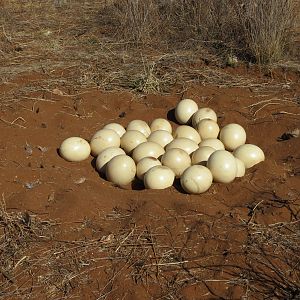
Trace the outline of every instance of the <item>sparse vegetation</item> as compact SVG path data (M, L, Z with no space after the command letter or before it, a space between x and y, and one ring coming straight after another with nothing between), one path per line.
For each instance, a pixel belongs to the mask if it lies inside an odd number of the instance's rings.
M97 87L105 89L130 89L140 93L165 93L178 84L183 90L188 82L196 81L205 84L215 84L219 86L249 86L253 88L271 87L272 82L258 82L240 75L228 73L224 67L241 65L242 59L247 62L272 63L284 57L287 52L298 46L293 40L299 40L298 20L295 15L300 4L296 1L288 0L281 15L276 14L276 7L281 1L272 0L273 6L266 6L263 1L254 0L246 7L237 0L215 1L217 0L201 1L184 0L170 1L147 0L95 1L74 2L66 1L28 1L21 3L11 0L3 3L0 7L0 20L2 24L0 31L0 37L2 65L1 82L5 82L23 72L41 72L48 75L41 87L32 82L16 91L12 86L1 100L1 107L16 102L29 92L48 92L54 89L57 84L62 84L71 91L80 87ZM55 69L65 70L66 75L59 77L51 72ZM285 66L292 66L297 70L297 64L291 62ZM266 15L265 9L271 12L273 17ZM257 9L251 7L257 2ZM254 18L257 13L261 18ZM259 8L265 13L260 14ZM295 56L299 53L294 49Z
M218 219L194 212L187 212L181 215L172 210L162 211L156 216L143 214L146 225L134 218L138 212L143 210L143 205L137 205L126 209L116 208L110 213L96 219L87 219L62 231L61 224L32 218L29 214L8 213L3 201L0 208L1 260L6 263L1 266L0 299L26 299L38 299L44 292L49 299L63 297L67 299L81 295L81 288L87 285L96 297L104 298L114 292L118 292L118 285L121 281L126 282L128 289L140 286L150 298L157 297L165 299L180 299L189 286L206 286L213 296L229 299L236 290L241 299L297 299L300 295L299 239L300 235L299 220L290 222L265 225L255 222L253 216L239 224L224 215ZM79 239L80 233L90 229L94 235ZM215 290L210 285L215 282L219 282L219 289ZM230 230L221 226L225 221ZM71 238L62 239L62 233ZM238 233L239 239L231 238ZM101 281L94 280L96 274ZM233 245L236 250L230 250Z
M261 0L253 0L246 3L240 4L238 10L239 21L242 26L242 32L245 43L249 51L258 63L264 64L273 63L285 57L285 53L292 49L293 35L297 25L297 12L299 8L295 1L291 0L286 1L276 0L265 1Z
M247 242L243 247L245 252L246 265L241 267L237 278L232 282L244 287L246 292L246 299L279 299L299 299L300 295L300 268L299 264L300 254L300 246L298 242L300 238L300 225L299 220L293 222L281 223L266 225L254 223L247 224L248 237Z
M263 129L268 126L269 119L284 123L286 117L298 121L299 97L293 79L276 80L251 75L252 62L272 68L282 59L299 60L299 1L293 0L197 0L94 0L88 1L48 0L0 1L0 37L1 83L0 108L8 113L0 117L1 125L9 127L9 136L21 137L32 128L37 136L42 129L44 141L52 127L51 136L62 137L54 130L62 130L80 119L80 128L87 126L84 118L92 116L101 123L104 114L113 120L117 116L124 117L128 112L119 103L111 108L115 113L95 109L103 103L98 94L83 98L83 94L91 88L102 90L127 90L144 94L159 94L168 92L175 86L176 99L184 95L189 84L196 82L198 86L213 86L214 92L196 91L201 103L208 103L219 88L246 88L252 92L233 98L234 108L236 120L240 114L251 128L259 118ZM84 220L76 220L72 223L44 218L30 211L20 212L19 208L7 209L4 194L0 202L0 299L62 299L83 298L88 293L98 299L123 298L118 293L139 289L150 298L169 299L184 299L186 290L206 287L212 297L228 299L237 292L237 299L300 299L299 191L289 190L294 202L269 192L247 193L252 202L248 208L242 200L238 207L227 206L220 197L213 205L221 204L226 208L213 208L210 216L203 214L198 203L189 210L179 202L174 204L178 210L153 205L145 209L142 198L129 208L117 207L109 213L95 212ZM36 167L35 174L51 169L53 174L73 180L64 168L57 167L57 161L45 152L40 166L37 154L41 146L34 148L34 162L29 168L29 160L18 147L11 159L7 154L7 145L1 144L1 172L7 169L29 171ZM284 191L286 182L299 176L299 158L295 152L285 153L286 161L273 160L280 177L278 182L268 174L263 179L270 190L278 183ZM45 203L49 186L63 190L58 192L63 200L65 182L58 184L53 176L34 197L43 197ZM17 181L12 183L14 197L26 206L23 196L35 191L23 190L18 194ZM144 98L136 99L129 102L130 110L143 106ZM47 203L59 210L64 206L56 206L56 192L52 191ZM264 216L282 218L284 222L269 224L264 223ZM51 121L63 119L66 115L74 120L54 126ZM246 189L256 184L253 180L258 172L254 169ZM159 98L156 104L160 113L167 106L159 106ZM286 162L287 173L278 168ZM108 96L103 105L107 109L110 105ZM50 111L40 103L53 105ZM244 105L243 100L253 97L251 102ZM276 127L272 142L280 132ZM150 101L144 109L152 109ZM61 114L53 114L58 106ZM36 135L33 143L40 143ZM92 106L84 105L91 99ZM19 112L16 103L23 107ZM212 289L215 283L220 290Z
M156 45L173 49L180 47L190 47L194 44L199 44L223 56L236 54L246 60L254 60L261 64L273 63L285 57L285 52L294 47L293 40L296 29L298 25L297 14L300 4L293 0L284 1L278 0L265 1L261 0L253 0L246 2L238 0L215 1L217 0L201 1L186 0L166 1L151 0L143 1L121 0L123 1L112 1L100 11L100 16L114 31L117 38L131 42L137 45Z

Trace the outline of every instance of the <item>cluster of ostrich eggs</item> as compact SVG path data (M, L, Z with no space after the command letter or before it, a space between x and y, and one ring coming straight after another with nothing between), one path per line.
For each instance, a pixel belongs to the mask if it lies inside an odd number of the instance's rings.
M100 175L116 185L122 186L130 184L134 179L142 181L146 189L164 189L173 185L175 178L179 179L182 188L189 194L199 194L208 190L213 182L224 183L230 183L237 177L245 176L245 170L265 160L264 152L257 145L246 143L247 137L244 129L241 125L234 123L228 124L220 129L215 111L207 107L199 108L197 103L190 99L184 99L179 102L175 108L176 128L172 129L172 125L167 119L161 118L154 119L150 124L142 120L134 120L129 123L126 128L117 123L111 123L106 125L92 136L89 142L79 137L70 137L63 141L59 150L61 157L68 161L78 162L86 159L91 155L96 158L96 168Z

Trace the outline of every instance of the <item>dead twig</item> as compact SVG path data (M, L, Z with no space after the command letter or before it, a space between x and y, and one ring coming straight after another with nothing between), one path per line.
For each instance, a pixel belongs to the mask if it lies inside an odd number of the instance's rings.
M25 118L19 117L17 118L11 122L8 121L2 118L0 118L0 122L1 121L6 124L8 125L15 126L19 127L20 128L26 129L26 127L22 125L15 123L19 120L23 121L25 123L27 122L23 119Z

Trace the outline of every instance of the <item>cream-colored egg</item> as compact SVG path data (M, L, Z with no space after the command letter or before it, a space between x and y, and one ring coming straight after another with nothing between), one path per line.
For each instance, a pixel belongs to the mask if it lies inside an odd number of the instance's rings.
M131 154L134 149L140 144L146 142L147 140L146 136L139 131L135 130L128 130L130 131L126 131L125 133L121 138L121 146L127 154Z
M153 142L145 142L140 144L133 150L132 155L132 157L137 164L142 158L147 157L151 157L158 158L165 153L165 149L158 144Z
M177 148L181 149L185 151L190 155L193 152L198 149L198 144L191 140L186 138L178 138L176 139L175 139L166 146L166 151L171 149L173 148Z
M85 140L79 137L71 137L66 139L65 139L60 146L59 151L61 157L68 161L75 162L83 161L89 157L91 150L89 143Z
M237 168L237 172L236 177L243 177L245 174L245 164L239 159L235 157L236 161Z
M161 165L161 162L157 159L153 157L146 157L142 159L137 163L137 171L136 176L141 180L145 179L144 178L144 174L151 168L155 166L157 166Z
M196 130L192 127L187 125L182 125L178 127L177 128L174 133L174 138L187 138L194 141L195 143L199 144L201 140L200 136Z
M130 122L129 123L126 129L127 131L132 130L140 131L142 133L146 136L146 138L150 135L151 131L150 127L149 126L145 121L141 120L134 120Z
M215 111L210 108L206 107L202 108L200 108L200 109L196 111L192 117L192 124L194 128L196 128L198 123L202 120L205 119L210 119L216 122L217 122L217 116L215 112Z
M218 125L214 120L208 119L203 119L197 124L196 128L202 140L212 138L217 138L219 133L220 129Z
M185 170L186 169L190 166L191 166L191 159L188 153L185 151L181 149L177 148L173 148L171 149L170 149L162 156L161 161L162 165L169 167L175 174L176 178L180 178L180 177Z
M198 106L196 102L190 99L182 99L177 105L175 109L175 117L178 123L181 124L186 124L190 122L191 118L196 111L198 110Z
M214 148L216 150L225 150L225 148L223 144L219 139L211 138L210 139L206 139L201 142L200 141L199 147L202 147L206 146Z
M151 132L155 132L155 131L160 130L169 131L167 132L172 133L172 127L169 121L165 119L161 118L158 118L153 120L150 126Z
M211 154L216 151L214 148L207 146L202 146L204 147L199 147L197 150L192 153L192 165L203 165L205 166Z
M136 166L133 159L129 156L125 155L118 155L114 157L107 163L106 168L106 178L111 182L119 186L126 185L132 182L135 177L136 173Z
M114 157L118 155L125 154L125 152L123 149L115 147L111 147L104 150L97 156L96 163L96 168L100 174L105 174L105 171L107 163Z
M255 145L251 144L246 144L239 146L233 153L234 156L239 159L244 163L246 169L251 167L265 160L265 156L263 151L262 150L262 149Z
M120 145L120 137L114 130L110 129L101 129L94 134L90 142L91 152L93 156L97 156L101 152L106 149L112 147L119 147Z
M238 124L233 123L225 126L221 129L219 138L223 143L225 147L226 150L233 151L238 147L246 143L246 133L243 127Z
M169 168L165 166L154 166L145 173L144 178L144 184L147 189L164 189L172 186L175 178L175 175L173 171Z
M204 166L196 165L195 165L186 169L182 175L180 179L180 182L182 187L187 193L194 194L198 194L206 192L210 187L212 184L213 178L212 174L210 170Z
M229 152L225 150L218 150L211 154L211 155L208 160L207 165L207 166L210 170L213 176L214 181L217 182L224 183L228 183L232 182L235 178L237 173L237 167L235 157Z
M148 141L157 143L158 144L163 147L163 148L173 140L173 137L171 133L167 131L163 130L156 130L149 135L148 140Z
M117 123L110 123L106 125L105 125L103 129L111 129L115 131L121 138L126 131L125 128L121 125Z

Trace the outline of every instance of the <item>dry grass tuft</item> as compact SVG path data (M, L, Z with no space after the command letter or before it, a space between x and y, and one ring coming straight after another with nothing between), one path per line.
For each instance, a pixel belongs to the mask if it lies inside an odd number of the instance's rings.
M299 243L300 235L300 225L299 220L294 222L280 223L266 225L254 223L250 223L246 225L248 234L247 243L242 247L246 257L246 262L245 266L241 267L237 278L232 280L232 284L243 286L245 291L245 299L299 299L300 295L300 247Z
M48 221L43 221L25 212L9 213L7 212L5 203L3 198L0 203L0 260L2 263L0 269L1 276L0 285L0 296L21 295L22 293L22 284L19 282L26 283L24 269L26 270L31 263L29 253L34 253L39 243L45 242L51 240L51 228L53 224Z
M272 0L268 1L260 0L253 0L246 3L240 3L237 7L240 22L241 22L243 30L243 38L250 52L255 58L258 63L263 64L267 64L277 62L285 56L285 53L291 45L293 39L292 34L296 27L297 7L299 6L296 1L292 0L283 1L279 0Z
M187 42L192 40L201 45L221 55L225 58L229 55L236 54L245 59L254 59L261 64L273 63L285 57L285 52L294 47L293 36L298 25L297 14L300 4L293 0L282 1L278 0L265 1L261 0L252 0L246 3L240 0L232 0L220 1L214 0L204 1L182 0L171 1L139 0L112 1L100 11L100 16L110 27L117 39L129 41L137 45L155 45L172 49L184 46Z
M157 39L156 43L160 37L160 28L161 22L157 22L160 19L159 8L156 1L150 0L139 1L141 0L134 1L128 0L121 0L113 3L109 8L109 12L113 15L114 19L117 23L116 25L122 30L122 34L125 39L138 45L143 44L151 44ZM103 8L106 9L107 7Z

